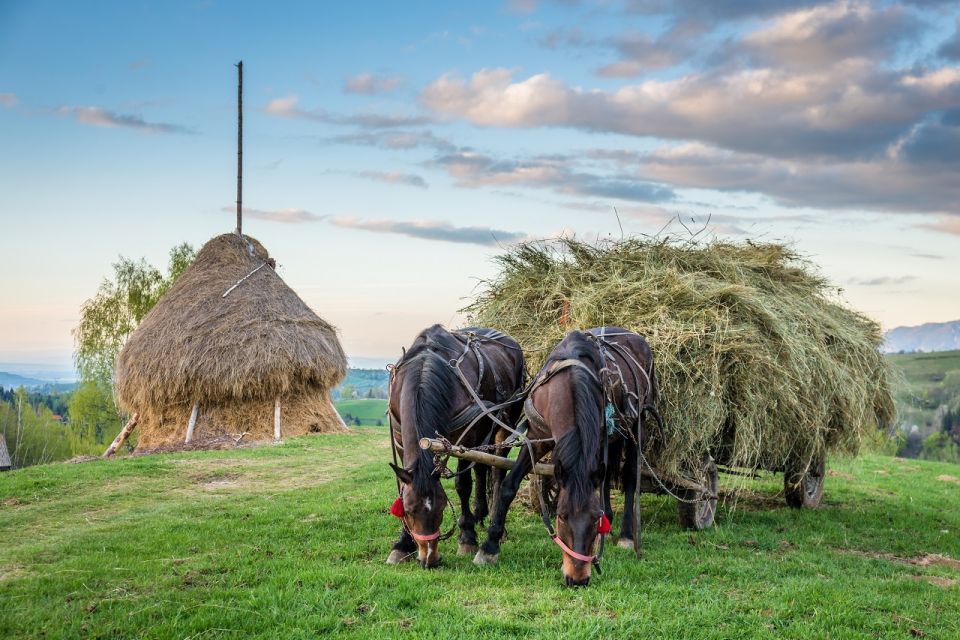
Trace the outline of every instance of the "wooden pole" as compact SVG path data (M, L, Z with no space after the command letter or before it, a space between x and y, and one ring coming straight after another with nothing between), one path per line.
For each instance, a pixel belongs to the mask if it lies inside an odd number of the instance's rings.
M115 454L116 452L122 445L136 426L139 418L139 413L134 413L108 448L102 455L103 458L108 458Z
M187 429L185 444L188 444L192 441L197 420L198 416L199 406L198 402L193 405L193 406Z
M278 397L275 401L274 416L274 439L278 442L281 438L281 409L280 400Z
M237 96L238 118L237 141L237 168L236 233L242 236L242 143L243 115L242 105L243 89L243 63L242 60L235 65L238 70L238 92Z
M455 457L507 470L512 469L516 461L486 452L472 450L459 445L451 445L450 451ZM419 442L420 449L441 453L447 450L443 443L429 438L422 438ZM537 463L533 471L540 475L553 476L554 470L553 465Z
M507 470L512 469L516 461L485 452L472 450L460 445L450 445L449 453L455 457ZM659 479L669 487L677 489L687 489L703 493L712 498L716 497L706 487L686 479L658 472ZM438 453L443 453L448 451L444 444L440 441L428 438L421 438L418 443L421 449ZM534 473L541 475L554 476L554 469L552 464L537 463L534 468ZM643 465L640 473L645 477L653 478L653 472Z

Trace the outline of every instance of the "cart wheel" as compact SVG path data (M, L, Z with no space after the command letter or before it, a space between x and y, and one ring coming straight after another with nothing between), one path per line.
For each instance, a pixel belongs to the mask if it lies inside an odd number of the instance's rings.
M680 497L691 502L678 502L678 512L680 525L685 528L695 530L707 529L713 525L718 501L716 497L705 496L702 492L694 490L685 490L679 493ZM703 458L703 463L696 476L701 483L708 488L711 495L716 496L718 487L718 471L715 463L708 452Z
M819 456L811 461L808 466L794 463L788 466L784 475L784 491L787 504L794 508L817 508L822 502L824 488L825 464L825 456Z
M541 494L546 503L547 509L551 519L555 518L559 491L559 486L555 479L551 476L544 476L536 474L529 475L528 494L532 509L539 514L540 510L540 500Z

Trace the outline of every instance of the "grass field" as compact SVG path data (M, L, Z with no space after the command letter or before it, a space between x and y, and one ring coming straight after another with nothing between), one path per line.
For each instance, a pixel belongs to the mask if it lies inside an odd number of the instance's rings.
M797 513L782 506L777 475L751 482L742 488L735 507L721 507L716 528L696 534L679 530L673 500L644 496L645 557L639 562L627 551L608 545L603 572L586 590L561 587L558 549L548 541L536 514L516 507L508 522L509 534L499 566L480 568L455 553L455 540L443 543L444 567L428 572L411 563L396 567L382 564L398 528L387 512L394 490L385 429L362 428L349 435L303 437L275 446L228 451L186 453L34 467L0 476L0 638L311 638L320 636L469 638L534 637L713 638L959 638L960 621L960 467L872 456L832 465L824 509Z
M387 405L387 401L383 399L358 399L354 400L340 400L335 402L335 406L337 410L346 420L348 416L359 419L362 425L368 426L383 425L387 425L386 415ZM352 424L354 422L347 420Z
M892 354L887 356L890 361L903 375L903 380L911 396L920 403L925 399L936 397L937 393L951 372L960 372L960 351L948 351L946 352L898 354Z

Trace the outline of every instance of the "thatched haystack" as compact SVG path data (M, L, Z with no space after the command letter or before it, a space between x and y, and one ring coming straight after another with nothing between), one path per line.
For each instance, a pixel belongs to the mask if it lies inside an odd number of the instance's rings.
M139 412L138 451L183 446L194 403L198 408L191 446L213 445L231 441L244 433L243 442L274 438L275 405L279 401L283 436L345 429L330 401L329 392L346 374L347 361L333 326L317 316L273 270L274 261L259 242L247 236L228 234L211 239L166 295L149 312L127 342L118 359L116 369L116 394L121 407L129 413Z
M807 461L826 450L855 453L870 431L890 423L895 411L888 383L888 366L878 350L883 338L878 324L843 305L829 283L787 246L772 244L685 241L634 238L591 245L570 239L520 245L498 259L501 272L466 310L472 323L504 330L524 345L530 367L535 370L566 331L604 325L619 325L646 335L654 351L660 383L665 432L649 431L646 449L652 464L666 471L679 472L695 463L704 450L723 451L732 465L779 470L789 461Z

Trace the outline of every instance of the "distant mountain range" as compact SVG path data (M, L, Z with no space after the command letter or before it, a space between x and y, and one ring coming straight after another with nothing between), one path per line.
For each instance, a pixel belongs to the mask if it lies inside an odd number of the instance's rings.
M960 349L960 320L950 322L938 323L928 323L913 327L897 327L885 333L885 343L883 349L886 353L909 352L929 352L944 351Z
M4 372L0 372L0 387L5 388L17 388L21 386L28 388L43 386L49 382L16 374Z

